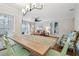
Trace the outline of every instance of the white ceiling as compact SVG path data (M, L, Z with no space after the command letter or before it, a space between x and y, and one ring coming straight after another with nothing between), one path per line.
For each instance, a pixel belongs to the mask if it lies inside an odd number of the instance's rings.
M61 7L59 6L63 7L61 6L65 7L63 6L70 7L70 9L74 8L75 3L42 3L45 5L52 5L50 6ZM8 5L16 8L20 10L25 7L26 4L24 3L5 3ZM56 6L56 5L57 5L58 6Z
M19 10L20 10L25 7L26 4L24 3L6 3L6 4Z
M36 16L39 17L45 17L43 18L50 17L57 17L55 18L61 17L65 17L70 16L68 17L73 16L75 8L75 5L77 4L73 3L44 3L44 8L43 9L39 11L40 10L34 10L30 12L25 16L29 18L31 17L32 18ZM22 8L26 7L25 6L25 4L23 3L9 3L11 4L6 4L17 9L21 12Z

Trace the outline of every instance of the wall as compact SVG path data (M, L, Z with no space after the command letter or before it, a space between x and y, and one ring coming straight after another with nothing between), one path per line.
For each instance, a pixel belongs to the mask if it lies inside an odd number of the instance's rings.
M53 22L58 22L59 24L59 29L58 27L59 31L58 29L59 33L58 36L62 36L62 35L74 30L74 18L72 17L65 17L63 18L56 18L54 19L48 18L52 21L47 21L47 23L43 22L45 23L44 26L49 25L50 22L55 23Z
M74 30L74 18L72 17L67 17L69 18L64 18L59 21L59 33L60 31L59 35L62 36L60 35L65 34L69 32Z
M79 4L76 5L75 16L75 30L78 31L79 31Z
M14 33L20 34L20 29L22 17L20 12L16 9L7 5L8 4L1 4L0 2L0 14L6 14L14 16L14 23L15 21L14 26Z
M44 4L44 8L41 10L36 10L36 9L30 12L28 12L24 18L24 20L25 20L29 21L34 22L34 18L39 18L41 20L46 21L48 22L41 22L46 24L43 26L46 26L47 24L48 23L53 22L57 21L55 22L59 22L59 36L61 36L66 33L70 31L74 30L74 24L73 11L71 11L73 12L69 11L69 9L74 8L74 4L65 4L61 3L63 4L57 3L53 4L55 3L51 4L52 3L48 4Z

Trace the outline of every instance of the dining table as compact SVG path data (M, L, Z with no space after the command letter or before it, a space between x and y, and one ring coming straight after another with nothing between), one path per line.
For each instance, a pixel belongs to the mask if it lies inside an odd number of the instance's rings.
M46 54L50 47L50 46L45 45L35 41L29 40L26 38L25 38L21 35L14 35L13 37L13 41L17 42L18 43L24 47L26 49L31 52L32 55L37 55L42 56Z

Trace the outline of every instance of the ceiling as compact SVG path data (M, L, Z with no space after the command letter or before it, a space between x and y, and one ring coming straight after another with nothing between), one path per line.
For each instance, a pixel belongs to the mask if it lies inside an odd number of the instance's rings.
M62 6L63 5L63 6L66 6L66 5L71 7L70 9L74 8L75 5L75 3L43 3L44 5L48 5L51 4L51 6L54 6L54 5L59 4L59 6ZM20 10L25 7L26 3L6 3L7 5L11 6ZM54 7L58 7L58 5ZM70 4L70 5L67 5L67 4ZM63 4L64 4L64 5Z
M25 16L29 18L31 17L32 18L37 16L38 17L45 17L43 18L49 17L53 17L57 18L60 17L64 17L69 16L69 17L73 16L76 4L77 3L42 3L44 4L44 8L41 10L34 10L30 12ZM22 8L24 8L26 4L24 3L8 3L10 4L5 4L7 5L15 8L21 12L22 10Z
M26 4L24 3L6 3L6 4L19 10L20 10L25 7Z

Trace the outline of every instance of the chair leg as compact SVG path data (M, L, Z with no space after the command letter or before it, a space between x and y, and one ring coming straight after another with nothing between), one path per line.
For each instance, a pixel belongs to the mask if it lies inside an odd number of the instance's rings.
M76 52L74 48L73 51L74 55L76 55Z

